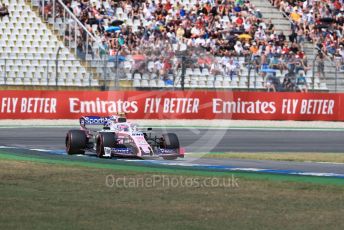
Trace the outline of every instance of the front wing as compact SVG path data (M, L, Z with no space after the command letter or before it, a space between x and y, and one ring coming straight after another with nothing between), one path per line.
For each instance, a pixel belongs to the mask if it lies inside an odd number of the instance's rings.
M105 157L118 156L128 156L146 158L168 157L179 157L183 158L185 152L184 148L174 149L172 149L156 148L156 150L152 152L145 152L141 149L138 153L133 147L128 147L124 148L124 147L119 148L115 148L105 147L104 149Z

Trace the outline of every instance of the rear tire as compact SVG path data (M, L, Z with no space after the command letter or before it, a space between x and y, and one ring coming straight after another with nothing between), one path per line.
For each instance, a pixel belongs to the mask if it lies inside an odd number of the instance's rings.
M80 130L69 130L66 136L65 144L66 146L66 153L67 151L68 155L79 154L84 154L85 152L86 145L87 141L86 133L84 131Z
M162 134L163 141L161 145L162 148L169 149L178 149L179 151L180 145L179 140L176 134L174 133L169 133L165 134ZM166 156L162 158L165 160L174 160L178 158L177 156Z
M96 152L98 157L102 158L104 156L105 152L104 147L106 147L115 148L117 140L115 133L103 132L105 133L101 133L98 135L97 142Z

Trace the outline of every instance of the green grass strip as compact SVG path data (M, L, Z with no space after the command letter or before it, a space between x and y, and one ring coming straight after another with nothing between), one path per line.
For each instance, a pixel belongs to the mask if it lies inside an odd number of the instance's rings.
M295 182L340 185L344 185L344 180L339 178L331 178L310 176L288 175L280 175L265 173L246 172L224 171L211 171L196 169L186 169L180 166L167 166L151 165L147 166L139 165L128 164L127 162L119 162L104 163L90 162L66 159L51 159L41 156L30 156L30 157L14 154L6 151L0 151L0 160L2 159L18 161L27 161L41 163L52 164L56 164L68 166L79 167L89 167L93 168L117 170L126 171L130 171L146 173L164 173L169 174L207 176L226 176L231 175L240 176L241 178L252 179Z

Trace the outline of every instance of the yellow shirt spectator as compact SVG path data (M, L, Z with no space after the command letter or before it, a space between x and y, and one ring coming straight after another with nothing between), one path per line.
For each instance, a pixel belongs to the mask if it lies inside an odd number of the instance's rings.
M294 11L294 12L291 13L290 16L293 21L298 22L300 21L301 17L298 13Z

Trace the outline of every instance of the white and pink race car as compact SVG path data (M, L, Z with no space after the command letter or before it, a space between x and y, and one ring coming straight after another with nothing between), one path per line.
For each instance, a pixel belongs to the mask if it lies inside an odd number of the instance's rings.
M106 117L92 116L84 116L79 119L80 123L80 130L68 130L65 141L66 151L69 154L84 154L86 151L95 152L98 157L106 157L110 158L114 156L137 157L142 159L156 157L161 157L167 160L172 160L180 157L184 157L184 148L181 149L177 135L174 133L167 133L163 134L159 137L152 135L152 128L148 128L146 132L139 130L137 125L129 122L128 123L126 118L120 116L114 115ZM90 129L88 126L100 126L102 127L100 131Z

